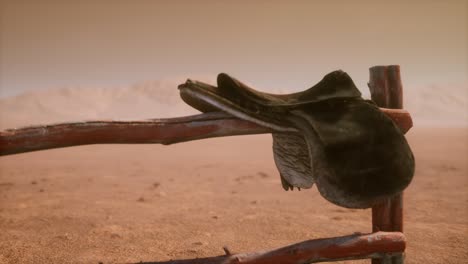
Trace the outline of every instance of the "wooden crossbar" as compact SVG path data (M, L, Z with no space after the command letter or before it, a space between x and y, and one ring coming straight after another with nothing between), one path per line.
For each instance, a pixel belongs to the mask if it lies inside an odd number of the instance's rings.
M273 131L269 129L248 121L238 119L228 114L220 112L216 112L176 118L158 119L136 121L95 121L79 122L34 126L8 130L0 132L0 155L8 155L40 150L92 144L146 144L157 143L165 145L207 138L240 135L272 133ZM400 128L404 132L408 131L412 125L411 117L407 111L381 108Z
M218 112L185 117L164 119L156 119L140 121L96 121L69 123L12 129L0 132L0 155L8 155L40 150L91 144L136 144L149 143L170 144L206 138L227 136L269 133L273 131L250 122L238 119L230 115ZM207 258L205 263L228 264L238 263L251 264L271 263L298 264L349 259L372 258L372 264L400 264L404 262L405 238L403 232L403 196L400 194L381 203L372 208L372 234L358 235L310 240L270 251L231 255L227 250L228 255L223 257ZM401 109L403 105L402 90L399 65L377 66L370 68L370 77L369 86L372 98L384 113L388 115L405 134L412 126L412 121L409 113ZM183 260L183 263L200 263L199 260ZM175 260L173 263L182 263Z
M274 250L269 251L234 255L230 257L222 264L269 264L273 263L284 264L297 264L312 263L354 259L358 259L375 258L380 259L393 255L397 256L404 252L406 245L405 236L399 232L378 232L374 233L360 235L358 234L339 237L318 239L306 241Z

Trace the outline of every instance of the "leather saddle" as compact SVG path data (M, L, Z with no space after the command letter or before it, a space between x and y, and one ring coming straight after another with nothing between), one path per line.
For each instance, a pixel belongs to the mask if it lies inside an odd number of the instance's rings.
M328 74L318 83L305 91L289 94L271 94L258 91L224 73L218 74L217 87L201 82L189 80L179 86L181 98L188 104L202 112L224 111L238 118L250 121L273 130L273 149L275 162L280 174L282 185L285 190L297 188L311 188L315 182L322 196L334 204L350 208L367 208L384 199L397 194L407 187L413 177L415 164L412 152L402 132L372 101L364 100L349 75L342 71L335 71Z

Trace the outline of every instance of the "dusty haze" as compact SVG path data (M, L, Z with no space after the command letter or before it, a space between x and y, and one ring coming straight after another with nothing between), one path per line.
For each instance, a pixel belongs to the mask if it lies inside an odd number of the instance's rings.
M121 120L173 117L199 113L185 104L179 97L177 85L184 82L186 78L180 77L140 83L126 87L109 87L67 88L33 91L27 92L17 96L0 98L0 129L15 128L31 125L75 121L106 119ZM437 126L464 127L468 126L468 85L439 86L433 85L421 87L405 87L404 102L405 107L412 115L415 125L427 127ZM193 78L216 85L215 76L196 76ZM286 93L288 89L262 89L267 92Z
M51 1L0 0L0 130L37 124L100 119L139 119L177 116L197 113L180 100L176 86L188 78L214 83L217 72L226 72L264 91L283 93L301 90L312 86L331 70L342 69L350 74L367 98L368 67L375 65L401 64L405 107L413 116L415 127L406 135L416 157L416 172L414 180L405 192L404 232L407 238L406 263L465 263L468 258L468 162L467 1L236 1ZM350 210L338 207L321 198L316 189L291 192L283 191L272 157L271 136L257 135L203 140L168 146L154 145L94 145L34 152L0 158L0 263L137 263L141 261L167 264L170 259L200 258L223 254L222 247L226 245L234 252L270 249L309 239L371 231L371 210ZM350 261L345 263L369 263L369 261Z
M467 66L468 2L461 0L432 1L420 0L373 1L369 0L347 1L263 1L235 2L207 0L197 1L102 1L14 0L0 0L0 96L10 96L29 90L69 87L90 87L129 86L136 83L178 76L226 72L267 89L304 89L330 71L340 69L349 72L359 86L365 88L368 77L368 67L374 65L401 64L403 71L403 80L407 87L435 85L449 89L447 85L467 83Z

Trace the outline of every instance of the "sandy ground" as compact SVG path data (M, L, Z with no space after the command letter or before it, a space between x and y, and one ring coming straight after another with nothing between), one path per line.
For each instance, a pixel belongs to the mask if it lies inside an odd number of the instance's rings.
M117 263L151 262L222 255L225 244L234 252L245 252L273 248L308 239L371 231L370 210L351 210L338 207L325 201L315 189L290 192L283 192L272 157L270 136L263 135L204 140L170 146L150 145L108 145L76 147L0 157L0 263ZM468 129L419 129L409 131L408 137L417 159L417 168L414 180L405 193L405 232L408 241L406 263L468 263ZM369 261L351 261L345 263L369 263Z

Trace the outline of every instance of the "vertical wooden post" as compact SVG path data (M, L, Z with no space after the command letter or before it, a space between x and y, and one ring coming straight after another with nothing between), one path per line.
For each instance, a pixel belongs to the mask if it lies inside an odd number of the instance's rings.
M370 77L368 85L370 90L372 100L380 107L399 109L403 109L403 95L401 78L399 65L390 65L388 66L375 66L370 68ZM372 225L373 232L382 231L396 231L403 232L403 193L400 194L377 205L372 208ZM391 262L392 264L403 263L403 256L397 256L392 258ZM372 264L383 264L382 259L372 259Z

